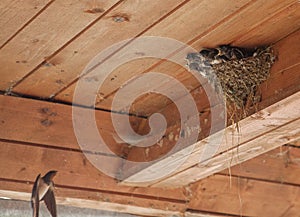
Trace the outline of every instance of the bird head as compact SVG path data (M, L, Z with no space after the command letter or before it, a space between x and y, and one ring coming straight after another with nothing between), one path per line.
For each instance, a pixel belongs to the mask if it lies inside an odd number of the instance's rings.
M53 170L52 170L48 172L43 176L43 178L46 183L50 183L55 175L56 175L57 171Z
M230 45L221 45L217 48L218 52L219 57L220 56L225 55L229 52L230 52L231 48Z

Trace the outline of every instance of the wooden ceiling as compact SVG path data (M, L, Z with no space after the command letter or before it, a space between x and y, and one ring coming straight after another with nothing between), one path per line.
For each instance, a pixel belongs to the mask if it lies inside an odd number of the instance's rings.
M300 206L300 151L299 147L300 89L300 5L298 0L167 0L161 1L139 0L23 0L0 0L0 92L0 196L29 201L31 188L36 175L54 169L59 171L55 180L58 203L134 214L141 216L184 216L188 217L211 216L299 216ZM98 53L123 40L130 39L135 40L142 36L156 36L173 38L198 50L204 47L212 47L222 44L230 44L248 47L273 44L278 58L271 71L270 79L260 86L261 100L256 110L260 111L241 121L242 140L225 143L203 169L193 157L176 172L159 181L137 184L130 181L131 176L121 183L96 169L82 152L75 135L72 123L72 105L75 88L85 67ZM117 109L111 107L114 97L133 77L151 72L159 72L173 77L188 88L197 106L202 129L199 135L199 142L195 153L200 150L210 130L210 109L203 87L185 68L164 59L152 58L140 58L121 65L112 72L96 94L96 119L102 135L116 154L135 161L149 161L165 154L173 144L170 139L180 135L180 118L175 103L163 95L153 93L157 90L174 88L174 83L156 83L151 93L143 94L132 103ZM121 114L129 106L131 126L142 135L149 131L148 118L157 111L165 116L168 127L162 142L146 150L119 143L113 138L116 133L111 121L111 112L123 116L129 114ZM114 161L115 157L99 152L102 158L102 164L116 173L127 166L123 161ZM174 157L157 162L154 167L161 171L178 158ZM124 50L130 43L121 49L108 53L106 59L112 59ZM143 176L151 175L151 168L138 168ZM178 95L176 99L181 100L185 95Z

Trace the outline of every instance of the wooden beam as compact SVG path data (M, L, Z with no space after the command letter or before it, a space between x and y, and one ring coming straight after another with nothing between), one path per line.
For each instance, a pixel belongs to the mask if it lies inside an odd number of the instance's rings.
M300 205L299 199L300 195L299 186L268 182L258 180L220 175L215 175L189 186L187 195L189 199L184 208L180 210L169 210L162 208L163 205L170 207L170 203L166 203L161 206L157 206L156 200L149 201L145 204L141 206L141 200L134 197L119 196L117 197L107 197L107 194L92 190L76 189L71 189L61 186L56 186L55 192L58 198L58 204L68 204L73 206L105 209L121 212L128 212L129 210L135 214L143 216L147 213L151 216L168 216L168 214L174 214L181 217L211 217L234 216L264 216L269 217L290 216L297 216ZM27 184L24 182L11 182L0 180L0 184L6 191L0 191L0 195L6 197L10 197L14 199L20 199L28 201L30 197L29 193L33 183ZM141 211L145 213L137 213Z
M300 78L299 74L300 70L299 57L300 55L297 42L300 34L299 30L279 42L275 46L275 50L278 55L278 59L272 68L270 77L266 82L261 85L262 102L259 103L259 108L262 109L275 103L291 95L300 91ZM252 139L248 136L252 133L252 137L256 135L260 135L262 129L267 131L270 130L269 126L264 129L264 125L262 125L253 118L253 120L248 118L248 121L243 120L243 122L239 123L242 133L242 139L245 139L245 132L247 132L247 139ZM165 109L160 111L165 117L167 119L168 125L173 127L173 134L177 136L180 125L177 121L176 117L180 118L175 104L170 104ZM210 125L210 115L208 111L202 113L199 118L201 122L201 131L199 137L201 140L209 135ZM200 89L200 91L193 91L192 94L196 101L199 110L205 108L209 105L204 99L206 99L204 91ZM129 153L129 156L139 156L141 159L144 154L136 148L132 148ZM173 165L168 161L161 161L162 165L161 166L166 168L166 170L170 169ZM147 154L152 157L159 156L153 147L151 151L152 146ZM153 167L155 172L160 171L162 173L163 169L159 167ZM163 139L163 145L166 146L171 142L166 139ZM254 125L259 125L256 131L251 124L252 121ZM291 53L293 54L288 62L286 57ZM286 118L285 112L279 117ZM295 114L291 120L298 117ZM144 157L146 160L150 157ZM186 169L193 165L189 165ZM271 113L273 112L272 108L270 112ZM234 143L239 142L235 140ZM178 156L181 155L179 151ZM171 165L169 167L164 165ZM297 97L294 96L296 101ZM293 107L298 105L294 105Z
M23 98L0 95L0 124L1 128L0 135L0 139L25 142L48 146L69 149L73 149L81 151L82 147L79 146L75 133L72 120L72 106L61 104ZM111 119L111 113L105 111L95 110L95 117L99 131L106 144L113 152L121 156L125 152L121 144L117 143L114 138L116 134ZM143 122L143 118L134 117L130 117L131 126L137 130L141 122ZM86 132L87 142L97 141L97 135ZM111 152L104 149L95 150L96 151L104 154L108 154ZM91 109L89 108L82 108L82 111ZM93 150L84 150L88 152ZM119 117L124 116L120 114Z
M231 165L215 162L215 164L210 167L205 168L205 164L201 164L206 171L205 175L200 173L192 173L186 176L190 168L198 164L206 144L210 141L210 145L216 145L219 147L216 154L224 154L216 156L228 158L227 153L234 153L238 150L244 150L246 154L245 158L254 157L261 153L265 152L263 147L266 146L266 150L270 150L291 141L299 139L298 130L298 120L300 112L300 91L295 94L281 101L276 103L257 113L239 122L239 127L241 132L234 126L230 126L225 130L225 134L222 132L217 133L197 143L192 153L181 167L170 177L164 180L142 183L135 183L135 180L139 180L140 177L151 177L158 174L166 172L172 168L176 164L177 160L187 157L184 153L189 153L184 150L177 153L139 172L125 180L123 184L133 185L137 185L137 184L145 186L153 185L158 186L168 186L185 185L204 177L220 171ZM270 144L263 138L269 138L276 135L279 139ZM288 133L292 133L286 138L281 138L281 129L283 134ZM223 138L221 144L219 144L219 138ZM251 150L247 148L251 148L253 152L246 153ZM219 157L208 160L217 160Z
M166 204L173 204L175 209L182 210L184 206L185 196L184 189L167 190L159 188L135 188L120 186L117 180L107 176L92 165L86 157L88 154L101 159L101 165L115 172L119 171L121 162L115 161L116 157L97 152L98 153L83 153L77 142L73 129L72 122L72 111L71 106L66 105L35 100L1 95L0 98L0 150L0 179L9 180L18 180L25 183L32 183L38 173L46 173L48 170L55 169L59 171L56 181L57 185L66 186L73 188L91 189L100 193L107 192L107 198L113 197L117 198L123 194L133 198L136 196L144 198L150 196L147 204L143 205L148 206L155 198L159 198L158 201L165 200L161 207L167 207L171 210ZM104 124L103 127L104 132L112 133L112 127L110 123L110 113L102 111L95 111L99 125ZM7 190L17 190L13 188L5 189L2 183L0 189ZM120 148L120 144L116 144L116 150L122 151ZM112 139L108 144L114 144ZM90 199L87 194L84 199ZM30 192L30 188L27 188L26 192Z
M189 209L197 211L198 210L219 213L225 213L237 216L260 216L269 217L292 216L298 216L300 207L300 190L299 185L286 185L279 183L266 182L258 180L253 180L245 178L233 177L218 175L214 175L210 177L202 180L190 186L191 198L189 205Z
M58 197L67 198L77 198L82 200L82 206L89 208L99 206L104 209L102 205L108 204L111 209L127 211L145 213L149 213L150 216L164 216L163 213L172 213L183 212L186 207L186 194L184 189L175 189L171 190L158 188L132 188L119 185L115 179L111 178L100 172L86 159L82 153L66 150L53 149L49 147L45 147L31 146L26 144L10 143L1 142L0 147L0 189L19 192L30 192L35 178L40 173L44 174L49 170L54 169L58 171L55 181L56 191ZM102 163L106 162L111 163L111 159L106 159ZM67 202L72 199L66 199ZM83 204L85 200L87 204Z
M100 209L98 210L111 211L121 213L125 213L137 215L142 216L164 217L175 216L179 217L184 215L179 211L174 211L162 210L154 208L148 207L143 207L134 205L130 205L130 199L128 199L128 203L123 204L106 201L96 200L83 199L71 197L67 197L57 196L56 201L58 205L64 205L77 207L81 208ZM5 190L0 190L0 197L5 197L16 200L21 200L30 202L31 193L24 192L20 192ZM57 194L60 195L63 189L59 189ZM77 193L85 193L83 192L77 191Z
M233 217L232 215L226 214L222 215L224 214L212 214L200 212L193 211L189 211L184 213L185 214L184 217Z
M300 130L298 126L300 126L300 119L290 122L285 125L278 128L270 131L250 141L240 145L230 150L220 154L206 161L195 166L189 168L161 182L153 185L157 187L168 186L176 186L187 185L191 183L209 176L232 166L236 165L260 155L280 146L298 139L300 138Z
M292 143L290 144L298 147L300 147L300 140L296 141L295 141Z
M233 43L236 45L241 46L245 45L250 46L257 46L257 43L262 44L271 44L300 28L300 23L296 21L300 19L300 7L299 2L294 2L294 3L285 8L279 10L274 13L269 17L268 16L260 23L248 32L241 37L236 37Z
M285 145L285 146L280 147L259 156L227 169L220 172L220 174L230 175L230 176L246 178L262 180L272 182L282 183L294 185L300 185L300 176L299 178L300 170L300 147L296 146Z

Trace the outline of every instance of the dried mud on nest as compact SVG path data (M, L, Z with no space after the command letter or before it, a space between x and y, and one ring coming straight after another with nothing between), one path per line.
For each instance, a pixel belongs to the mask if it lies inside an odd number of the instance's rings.
M227 108L229 115L233 115L234 112L235 119L242 119L246 114L246 107L250 105L255 105L260 101L260 97L257 94L258 86L269 78L270 70L276 58L272 46L267 47L261 47L252 50L251 54L244 58L224 59L221 61L215 61L212 59L206 59L206 57L201 55L201 51L196 53L197 57L196 59L188 55L187 59L189 68L200 72L200 74L204 75L212 85L216 91L220 93L220 87L226 100ZM204 73L199 70L205 70L207 71ZM238 109L240 114L236 114ZM207 67L209 62L209 68Z
M255 99L249 99L249 97L254 97L256 93L258 86L265 81L266 81L269 76L271 67L274 63L275 59L274 53L271 47L266 48L256 56L252 57L243 58L239 60L234 60L226 61L222 63L213 65L212 66L224 93L227 101L234 104L239 108L243 108L249 100L255 103Z

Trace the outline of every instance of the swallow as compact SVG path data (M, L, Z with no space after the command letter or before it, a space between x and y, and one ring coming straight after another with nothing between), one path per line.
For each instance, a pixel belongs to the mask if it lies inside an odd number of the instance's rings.
M221 45L217 48L218 52L218 56L219 56L225 59L226 61L231 60L239 60L247 57L252 56L253 52L251 49L249 49L238 47L233 46L229 45Z
M201 56L202 56L207 59L211 59L210 60L214 59L217 54L218 54L218 50L214 48L205 48L203 49L199 52Z
M205 60L206 66L208 62L210 65L217 64L221 63L222 61L221 57L220 59L218 53L219 53L218 49L212 48L206 48L202 49L199 53Z
M41 178L41 173L37 176L33 186L31 200L31 204L33 211L33 217L38 217L39 215L39 205L40 201L44 201L52 217L57 217L56 207L56 203L54 195L54 184L52 180L55 175L56 175L57 171L52 170L42 177Z

